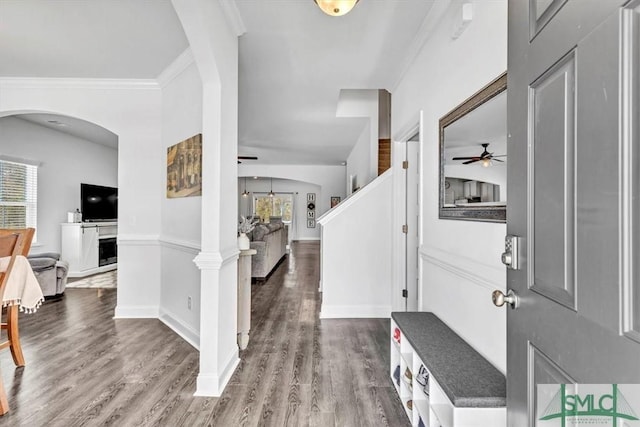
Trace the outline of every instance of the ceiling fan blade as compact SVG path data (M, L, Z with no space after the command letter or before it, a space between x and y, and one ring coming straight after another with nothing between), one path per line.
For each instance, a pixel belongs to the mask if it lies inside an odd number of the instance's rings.
M498 157L505 157L508 155L492 155L493 158Z
M238 159L247 160L258 160L258 157L254 156L237 156Z
M469 160L465 162L461 163L465 165L477 162L483 159L478 158L474 158L476 159Z
M503 160L493 158L490 160L494 161L499 162L504 162L504 160Z
M472 159L475 160L479 160L482 158L477 156L472 156L470 157L455 157L451 159L454 160L468 160Z

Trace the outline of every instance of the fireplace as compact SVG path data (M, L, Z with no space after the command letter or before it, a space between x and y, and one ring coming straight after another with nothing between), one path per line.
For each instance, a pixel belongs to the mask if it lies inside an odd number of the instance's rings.
M117 241L115 237L111 238L99 239L99 266L103 266L111 264L117 263Z

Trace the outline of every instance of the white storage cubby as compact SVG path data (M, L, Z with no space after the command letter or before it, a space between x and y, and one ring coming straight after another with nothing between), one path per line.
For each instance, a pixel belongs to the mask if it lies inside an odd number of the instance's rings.
M390 368L391 378L397 391L410 421L413 426L420 426L420 420L425 427L502 427L506 425L506 407L502 406L494 407L456 407L431 374L427 361L423 361L418 352L414 349L402 330L392 318L391 321L390 356ZM410 387L403 378L407 367L411 372L412 379ZM425 385L420 384L419 379L421 369L426 370L427 380ZM400 379L399 384L394 374L398 366L400 367ZM412 411L407 406L407 400L412 400Z

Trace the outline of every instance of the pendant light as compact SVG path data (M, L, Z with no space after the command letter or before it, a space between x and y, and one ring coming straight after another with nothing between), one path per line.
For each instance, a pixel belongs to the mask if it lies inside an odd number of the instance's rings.
M273 198L275 195L274 191L273 193L273 188L272 183L273 179L271 178L270 177L271 182L270 191L268 194L268 196Z
M246 177L244 177L244 190L242 194L242 197L247 198L249 195L249 193L246 188Z
M328 15L333 16L341 16L345 15L350 12L359 0L314 0L317 5L322 11Z

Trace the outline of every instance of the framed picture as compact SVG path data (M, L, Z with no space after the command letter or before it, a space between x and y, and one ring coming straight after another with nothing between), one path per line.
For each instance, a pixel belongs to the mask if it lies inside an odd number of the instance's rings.
M315 219L315 211L313 210L308 210L307 213L307 218L310 219Z
M166 193L166 198L176 198L197 196L201 196L202 192L202 135L198 134L167 148L167 170Z
M341 197L337 196L332 196L330 199L330 207L332 208L339 204L341 200Z
M315 193L307 193L307 202L315 202Z
M315 219L308 219L307 222L307 228L315 228L316 224L316 223Z

